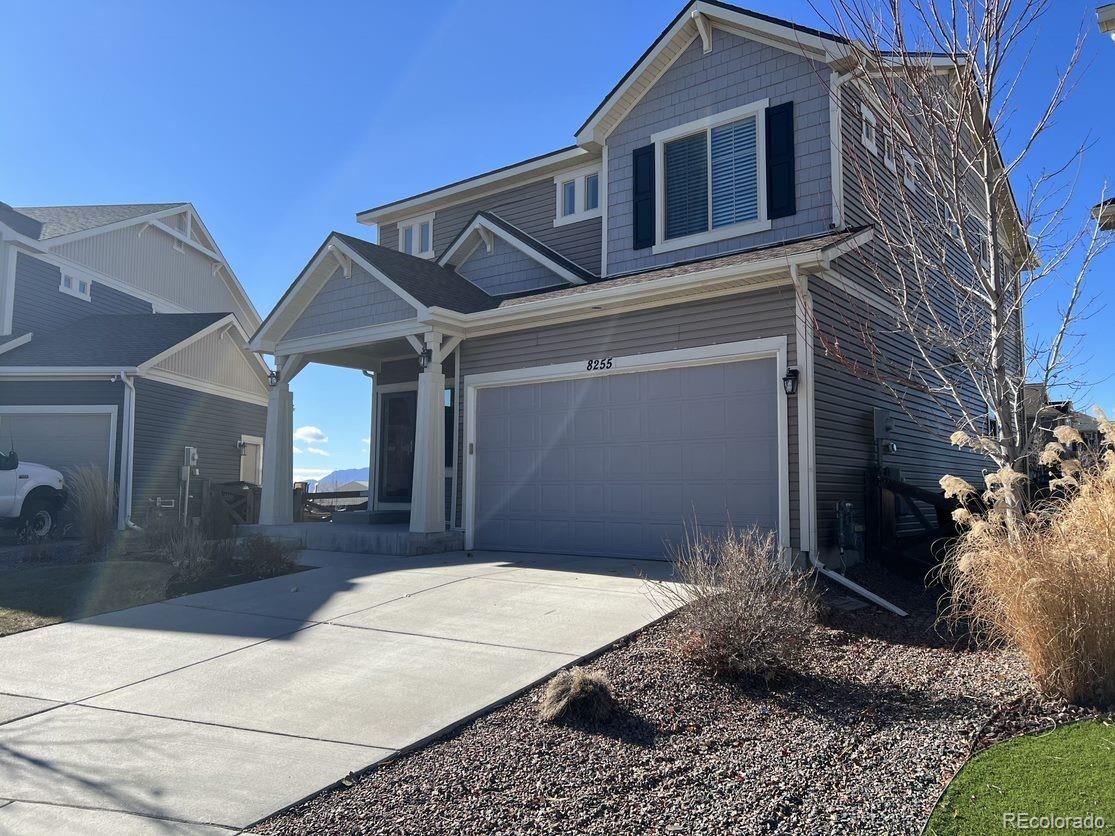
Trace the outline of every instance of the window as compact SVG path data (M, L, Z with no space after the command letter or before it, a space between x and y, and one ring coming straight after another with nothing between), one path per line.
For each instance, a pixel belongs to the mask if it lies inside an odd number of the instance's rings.
M763 101L653 135L660 170L655 253L768 229L765 159L766 149L762 125L768 102Z
M872 154L878 154L877 139L877 120L873 111L865 105L861 105L861 121L862 125L861 132L861 138L864 145Z
M600 165L593 165L579 170L564 172L554 178L557 201L554 225L557 226L589 219L601 216L600 201Z
M59 290L64 293L87 301L91 301L92 280L73 273L62 271Z
M430 258L434 256L432 240L432 228L435 214L428 215L399 222L399 251L423 258Z
M881 135L882 146L884 163L887 169L893 173L897 171L897 166L895 156L895 149L892 135L889 131L884 130Z
M903 151L903 182L906 188L912 192L916 192L917 188L917 177L916 164L911 155Z

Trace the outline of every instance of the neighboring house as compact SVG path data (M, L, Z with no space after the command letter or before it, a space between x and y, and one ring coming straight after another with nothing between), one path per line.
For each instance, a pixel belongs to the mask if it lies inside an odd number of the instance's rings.
M414 536L457 529L469 548L654 556L684 539L686 526L757 525L777 531L782 546L814 556L837 551L837 503L850 501L863 520L865 470L880 462L933 491L942 473L978 474L982 461L946 443L953 428L929 398L912 391L900 410L887 392L824 352L836 342L854 357L859 323L895 313L863 267L874 232L846 168L868 166L904 187L855 73L855 52L836 36L719 3L690 2L577 130L573 146L358 213L360 222L378 227L379 244L331 233L251 340L252 349L275 355L281 373L271 393L262 519L289 520L291 378L310 361L374 372L370 498L371 520L407 512ZM879 340L895 362L913 360L913 347L884 328Z
M124 526L131 517L140 522L154 508L181 510L185 447L197 449L197 476L218 481L260 481L268 385L267 366L245 347L247 337L259 324L259 316L190 203L163 204L0 208L0 448L14 447L22 459L65 470L89 464L104 470L118 494L117 525Z

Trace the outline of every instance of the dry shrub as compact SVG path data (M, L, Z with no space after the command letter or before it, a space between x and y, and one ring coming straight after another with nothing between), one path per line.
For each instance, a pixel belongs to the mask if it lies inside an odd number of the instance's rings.
M1038 687L1045 693L1060 695L1074 702L1105 703L1115 702L1115 455L1111 451L1086 457L1062 458L1067 452L1059 434L1043 455L1043 463L1061 471L1061 478L1053 480L1058 493L1012 524L994 507L981 515L962 510L955 515L964 527L940 572L953 594L945 616L955 624L966 621L976 635L1021 650ZM1110 422L1100 422L1108 430L1107 441L1113 441Z
M572 721L595 724L608 720L616 711L616 704L610 681L603 671L574 667L559 672L548 682L540 703L540 717L547 722L561 722Z
M714 674L754 676L769 681L795 668L807 641L809 626L818 620L819 600L812 575L793 570L780 552L774 534L754 529L728 528L717 534L699 532L688 534L686 544L675 551L673 559L679 584L659 587L670 605L679 608L677 617L681 636L678 648L683 657L710 669Z
M68 470L65 475L65 482L71 508L83 543L88 551L99 552L108 545L115 529L114 519L117 505L115 488L107 478L103 470L93 466L85 465Z
M265 578L286 574L296 569L295 556L299 547L290 541L278 540L258 535L253 535L243 540L243 552L246 570L256 577Z

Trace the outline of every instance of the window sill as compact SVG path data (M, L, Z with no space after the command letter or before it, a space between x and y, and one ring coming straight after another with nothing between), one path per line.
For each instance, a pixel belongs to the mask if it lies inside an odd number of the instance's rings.
M748 222L717 228L708 232L665 240L653 246L652 251L655 255L701 245L769 230L771 226L771 220L761 220Z
M61 285L58 290L63 293L84 301L91 301L91 294L83 294L76 290L67 288Z
M553 226L558 227L570 224L602 217L602 210L599 208L588 211L559 217L554 220Z

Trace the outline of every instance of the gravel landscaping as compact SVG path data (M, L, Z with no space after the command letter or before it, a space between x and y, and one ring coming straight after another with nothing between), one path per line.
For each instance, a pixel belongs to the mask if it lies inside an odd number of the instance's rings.
M813 634L804 669L795 678L770 687L715 679L676 658L669 650L677 629L669 619L608 650L588 666L608 673L623 711L607 724L593 729L544 724L537 715L541 686L429 746L386 763L253 828L262 834L447 833L832 833L919 834L945 786L973 750L1010 735L1082 716L1080 711L1040 699L1031 690L1020 659L1005 651L973 650L937 630L934 601L917 586L870 569L859 578L912 613L902 620L874 608L831 612Z

